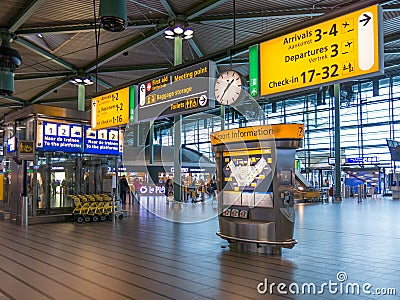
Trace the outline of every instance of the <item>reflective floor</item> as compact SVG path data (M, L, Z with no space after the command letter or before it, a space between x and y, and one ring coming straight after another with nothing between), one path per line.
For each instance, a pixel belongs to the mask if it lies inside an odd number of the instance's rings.
M129 216L114 223L110 222L81 224L71 223L32 225L26 229L3 220L0 226L0 299L220 299L400 299L400 202L385 198L367 199L360 203L355 199L345 199L342 203L316 204L301 204L296 206L297 214L295 233L298 244L292 249L284 249L281 256L255 255L231 252L226 242L217 237L218 223L216 217L200 223L202 211L213 212L216 205L210 202L200 203L181 208L180 204L163 203L164 199L159 199L155 203L144 197L141 204L126 204ZM182 210L196 220L193 224L167 221L143 208L147 200L149 204L165 210L169 216L178 214ZM395 288L397 295L375 295L379 293L393 294Z

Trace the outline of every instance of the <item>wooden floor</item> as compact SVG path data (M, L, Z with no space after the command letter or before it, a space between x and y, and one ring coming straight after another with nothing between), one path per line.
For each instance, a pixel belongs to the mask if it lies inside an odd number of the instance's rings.
M230 252L225 241L217 237L218 223L216 218L193 224L185 224L168 221L154 215L139 205L126 205L130 215L122 221L84 224L67 223L32 225L27 228L14 225L8 221L0 222L0 299L143 299L147 300L156 299L400 299L400 202L387 199L369 199L359 203L354 199L346 199L341 203L297 205L295 234L298 244L292 249L284 249L281 256L252 255ZM294 284L313 283L318 286L329 281L339 283L337 276L339 272L348 277L344 283L370 283L372 293L377 288L396 288L397 296L331 294L327 288L319 295L303 295L281 294L275 288L272 293L260 294L256 289L260 282ZM193 210L201 213L202 204L191 205Z

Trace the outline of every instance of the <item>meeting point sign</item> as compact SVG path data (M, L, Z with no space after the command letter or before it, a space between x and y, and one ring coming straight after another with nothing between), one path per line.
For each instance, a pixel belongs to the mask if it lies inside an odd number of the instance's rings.
M139 83L138 90L137 112L139 121L152 120L160 118L186 114L207 110L214 107L214 100L212 96L213 86L216 70L216 66L214 62L210 61L206 61L201 63L185 68Z

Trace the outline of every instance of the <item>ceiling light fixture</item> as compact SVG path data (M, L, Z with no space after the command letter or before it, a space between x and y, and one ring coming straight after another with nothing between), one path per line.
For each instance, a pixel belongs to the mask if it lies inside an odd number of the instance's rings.
M0 47L0 95L7 95L11 96L14 92L14 70L21 65L22 61L19 52L16 50L11 48L10 43L9 35L5 33L3 34L0 29L1 44Z
M103 29L113 32L117 32L124 31L126 27L127 23L126 4L126 0L101 0L100 3L99 13L100 19L100 24Z
M70 82L76 85L81 85L79 84L85 85L85 86L94 84L94 82L88 77L86 77L76 76L72 78L71 77Z
M183 39L188 39L193 38L193 31L191 28L187 27L187 22L186 22L184 17L182 16L176 16L176 18L169 20L168 24L169 26L164 32L165 38L170 39L174 39L175 37L179 37Z

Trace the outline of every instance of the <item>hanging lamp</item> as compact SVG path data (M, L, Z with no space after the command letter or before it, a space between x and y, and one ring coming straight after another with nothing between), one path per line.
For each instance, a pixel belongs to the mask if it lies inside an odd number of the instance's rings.
M126 0L101 0L100 3L99 15L100 17L100 24L102 28L108 31L115 32L120 32L126 29L127 22L126 5Z

